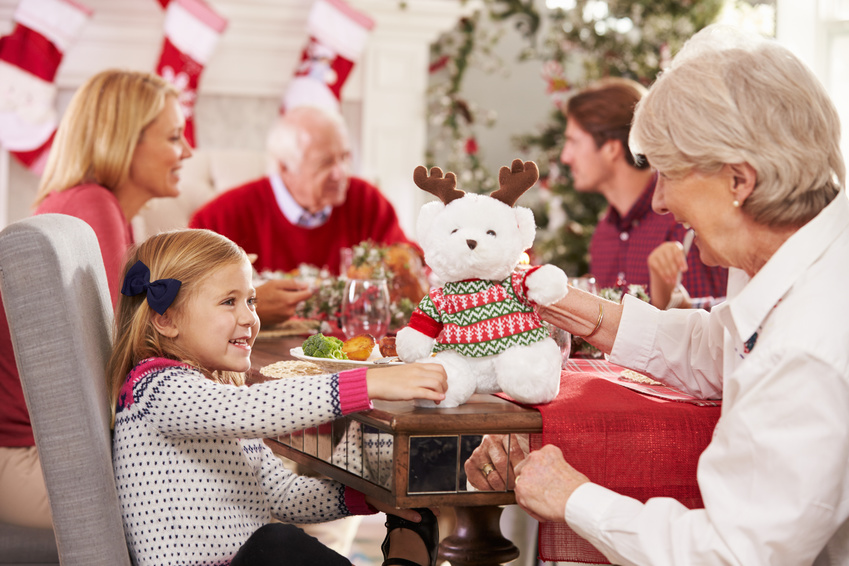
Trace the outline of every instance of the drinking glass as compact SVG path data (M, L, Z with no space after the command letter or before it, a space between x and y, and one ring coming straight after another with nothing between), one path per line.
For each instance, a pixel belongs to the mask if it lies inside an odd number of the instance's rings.
M586 276L570 278L569 283L571 286L597 295L599 290L597 286L596 279L591 274Z
M570 356L572 339L571 334L567 331L553 324L543 321L543 324L549 332L550 336L555 342L559 348L561 353L561 368L565 368L568 362Z
M341 307L341 317L345 336L349 339L360 334L371 334L377 341L387 333L391 316L389 292L386 279L351 279L346 282Z

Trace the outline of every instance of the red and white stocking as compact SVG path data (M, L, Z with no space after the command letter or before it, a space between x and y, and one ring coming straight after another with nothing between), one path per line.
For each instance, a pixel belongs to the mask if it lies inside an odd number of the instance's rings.
M161 55L156 68L157 74L176 86L181 93L179 101L186 119L186 138L191 146L195 147L193 118L199 78L216 45L221 34L229 22L201 0L171 0L167 3L165 21L165 36Z
M67 49L77 39L92 10L72 0L21 0L13 17L15 24L11 34L0 38L0 144L36 174L42 173L57 125L57 112L55 107L56 89L54 81L58 68Z
M374 21L365 14L355 10L342 0L316 0L309 15L307 26L309 38L294 76L283 98L281 111L303 105L320 106L338 110L342 87L363 50L370 31L374 26Z

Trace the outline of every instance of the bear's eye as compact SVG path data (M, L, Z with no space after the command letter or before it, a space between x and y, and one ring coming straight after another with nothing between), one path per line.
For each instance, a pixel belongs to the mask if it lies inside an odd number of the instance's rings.
M488 230L487 233L487 235L494 236L496 236L496 232L493 230Z
M455 228L456 229L454 229L449 233L452 234L453 234L457 232L459 230Z

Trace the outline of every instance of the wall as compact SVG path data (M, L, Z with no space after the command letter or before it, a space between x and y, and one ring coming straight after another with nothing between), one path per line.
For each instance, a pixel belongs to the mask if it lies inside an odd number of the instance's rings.
M365 51L343 89L344 111L352 132L358 173L376 182L397 207L403 226L411 232L421 198L411 179L411 170L424 160L425 118L424 94L427 81L428 46L441 31L450 27L465 8L455 0L414 0L401 9L397 0L348 0L352 6L369 14L376 22ZM268 123L277 114L279 102L307 39L306 22L312 2L305 0L206 0L215 10L230 21L200 79L195 125L199 148L262 148ZM163 11L156 0L79 0L94 11L81 36L65 56L56 80L59 89L57 107L63 110L73 92L88 76L105 68L116 67L150 70L156 66L162 42ZM3 153L0 157L0 226L28 215L39 179ZM9 33L17 0L0 0L0 34Z

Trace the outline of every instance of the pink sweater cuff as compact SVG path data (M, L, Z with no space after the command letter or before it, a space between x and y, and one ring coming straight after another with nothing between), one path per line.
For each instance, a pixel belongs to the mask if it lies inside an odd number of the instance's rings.
M345 504L349 511L353 515L370 515L379 512L375 508L371 506L366 502L364 494L358 491L346 486L344 493L345 500Z
M366 410L374 408L368 395L366 376L367 368L359 368L354 370L347 370L338 374L339 392L342 414L346 415L352 413Z

